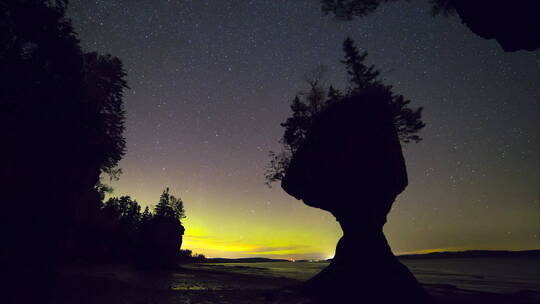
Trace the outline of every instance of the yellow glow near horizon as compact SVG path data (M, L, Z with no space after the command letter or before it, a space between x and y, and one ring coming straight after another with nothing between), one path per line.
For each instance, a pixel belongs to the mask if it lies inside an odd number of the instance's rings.
M301 201L293 199L277 187L268 190L259 180L247 181L253 183L241 188L232 180L217 176L215 180L193 181L193 177L180 175L168 178L158 175L149 174L145 183L140 182L127 170L121 180L112 184L115 189L114 196L129 195L144 207L156 204L163 189L169 185L173 194L184 201L187 218L183 220L185 231L182 248L211 257L241 258L246 257L261 257L287 259L326 259L334 255L336 244L343 233L331 213L304 205ZM479 249L505 249L512 250L537 249L537 243L531 242L531 236L526 233L509 234L505 227L517 227L518 231L534 231L538 225L536 215L523 205L516 205L511 208L490 208L490 217L485 217L485 208L479 205L471 205L467 214L468 218L434 215L430 217L425 216L426 206L415 202L425 195L423 188L410 186L396 201L385 225L385 234L395 254L411 254ZM444 209L445 214L452 214L454 209L449 198L437 194L433 200L443 201L439 206L450 206ZM500 225L486 230L495 219ZM169 180L178 180L173 185Z
M109 182L114 189L113 196L129 195L144 207L155 205L165 187L184 201L187 217L183 222L186 229L182 248L214 257L269 257L293 259L318 259L332 256L342 232L335 220L328 212L308 207L286 194L278 182L270 189L265 186L265 171L270 158L267 151L281 152L282 124L290 115L290 101L309 87L301 78L319 64L330 66L321 84L326 90L331 83L338 89L348 87L346 69L339 62L343 55L340 49L346 34L375 53L366 60L384 71L385 82L412 102L412 108L425 107L423 119L427 126L420 134L422 142L403 145L409 184L392 207L385 229L388 242L395 253L422 253L453 249L493 249L524 250L540 248L540 170L540 144L538 52L505 53L493 43L483 42L452 22L437 22L436 27L447 35L434 35L418 27L425 19L417 19L424 10L414 8L395 22L394 15L412 7L397 5L378 17L377 26L365 26L367 19L345 25L327 20L316 7L318 1L288 1L290 6L275 6L274 1L255 1L256 5L229 5L229 1L214 1L212 5L200 5L200 1L170 1L172 6L146 1L137 7L137 13L126 14L111 4L106 14L97 14L104 9L98 1L73 1L68 11L84 50L113 54L123 61L130 89L124 92L126 153L119 165L123 172L119 179ZM363 185L359 179L348 204L364 204ZM157 35L129 35L143 30ZM202 25L194 29L191 22L200 20ZM444 46L444 53L431 51ZM270 26L278 21L285 22L280 26ZM231 31L216 30L222 25ZM98 26L97 21L104 21L105 27ZM306 28L317 35L307 35ZM246 42L246 33L253 37Z
M266 257L292 259L323 258L333 254L335 244L333 240L323 247L317 236L301 231L288 229L284 227L280 228L263 225L254 225L250 223L241 223L237 221L221 222L218 229L194 219L186 219L185 224L186 228L182 248L191 250L195 253L201 253L211 257L228 257L232 258L247 257ZM250 233L240 233L246 231Z
M241 200L228 198L228 195L215 197L205 192L200 193L189 192L183 195L172 184L171 191L175 196L181 197L184 202L187 217L182 220L185 229L181 249L188 249L195 253L203 254L208 257L224 257L231 258L254 257L263 257L285 259L323 259L334 254L336 244L341 235L341 230L333 217L327 212L306 206L302 202L294 200L284 194L280 194L284 202L277 202L275 206L262 205L245 208L250 200L256 201L257 198L246 197ZM120 196L126 193L139 202L143 207L148 206L153 207L159 198L160 188L153 186L157 190L149 193L142 189L129 187L125 192L115 191L114 196ZM285 207L288 212L283 212Z

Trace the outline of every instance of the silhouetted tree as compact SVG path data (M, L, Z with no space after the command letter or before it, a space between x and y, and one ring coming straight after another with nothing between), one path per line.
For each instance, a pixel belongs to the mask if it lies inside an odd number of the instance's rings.
M181 251L182 237L184 233L184 228L181 221L185 216L185 211L182 200L174 196L169 193L169 188L166 188L161 195L159 201L154 208L152 213L148 206L144 209L143 213L138 215L137 229L135 235L136 240L135 245L136 249L134 255L140 265L150 267L163 266L167 266L177 263L181 257Z
M360 16L360 17L368 15L377 9L382 3L390 2L394 2L397 0L320 0L323 12L328 13L332 12L338 18L344 20L351 20L355 16Z
M144 224L148 223L152 220L152 216L153 216L149 210L149 208L150 207L146 206L141 216L140 222L142 223L140 224Z
M367 52L360 52L350 37L347 37L343 44L344 58L341 62L346 66L346 70L349 78L350 87L349 90L352 94L357 93L371 86L382 84L378 80L380 73L373 65L366 65L365 61L367 57Z
M170 194L168 187L161 195L159 200L152 213L147 205L142 213L140 205L128 196L116 197L109 198L101 207L100 222L100 231L102 254L102 258L110 260L135 261L141 266L153 267L158 266L167 266L178 262L182 255L180 250L184 228L181 221L185 216L185 211L182 200ZM190 256L190 261L196 258Z
M179 254L181 258L186 259L187 259L191 258L193 253L192 250L188 249L182 249L181 251L180 249L180 254Z
M206 256L203 254L196 254L192 257L192 261L195 262L204 262L202 261L206 260Z
M122 172L115 167L126 152L126 143L123 135L125 120L125 112L123 104L123 90L128 87L125 79L126 74L119 58L108 55L100 55L93 52L84 54L83 87L84 91L83 100L86 121L84 126L85 135L90 141L86 143L86 154L91 155L93 163L103 172L113 176Z
M118 222L128 230L135 231L141 219L140 206L137 201L132 200L129 196L123 196L119 198L111 198L104 204L103 209L104 216L108 216Z
M353 96L362 94L366 90L375 90L381 92L381 102L385 102L390 106L394 119L394 123L399 137L402 142L407 143L413 141L417 142L421 140L418 133L425 125L421 119L423 107L413 109L409 107L411 101L405 99L402 95L393 93L392 86L383 84L379 77L380 73L373 65L367 66L364 62L368 54L364 50L361 54L350 37L344 41L343 47L346 59L341 62L345 63L350 85L348 96Z
M195 254L191 251L193 250L185 249L184 250L180 250L179 261L182 263L191 263L195 262L195 263L199 262L203 262L207 258L202 254Z
M342 100L368 93L379 95L379 102L387 104L392 111L394 124L400 139L404 144L413 141L418 142L422 138L417 134L425 125L421 120L422 108L413 109L409 107L411 101L406 99L401 95L393 93L392 86L385 85L379 77L380 73L373 65L366 65L367 52L360 52L352 39L348 38L343 42L344 60L340 61L345 65L347 74L349 78L349 86L344 94L330 85L327 95L316 78L308 82L310 88L307 93L303 94L301 99L298 95L294 98L290 106L292 114L281 126L285 128L283 137L280 141L283 147L281 152L270 152L270 159L265 175L267 184L282 180L292 157L304 141L313 121L330 105L338 103Z
M540 9L540 2L533 0L473 0L430 0L432 14L447 16L458 14L463 22L476 34L486 39L496 39L505 51L529 50L534 51L540 47L540 36L530 30L540 28L540 19L538 13ZM340 20L351 20L354 16L363 17L373 12L382 4L389 2L393 2L397 0L320 0L322 11L326 13L332 13Z
M152 229L155 240L153 249L159 259L158 263L163 264L168 264L173 263L178 256L182 241L182 236L184 232L184 228L181 222L181 218L185 217L184 213L183 202L179 199L169 194L169 188L166 188L163 192L157 205L154 210L154 215L152 221Z
M155 217L171 218L175 219L179 222L181 222L181 219L185 218L185 212L183 202L180 198L175 197L169 193L169 188L166 188L162 194L159 201L154 210Z
M141 265L153 266L154 258L156 254L154 250L154 244L156 240L157 235L155 235L153 227L153 220L154 216L147 205L141 215L139 225L138 224L136 251L135 257L138 264Z
M51 1L43 0L11 1L0 1L0 130L4 148L0 150L0 156L5 162L0 168L0 199L7 210L1 215L0 228L5 235L0 258L31 262L41 265L53 265L55 261L65 260L64 254L81 250L86 238L81 236L88 223L93 222L99 213L100 191L99 177L101 173L115 174L115 168L125 151L122 93L126 86L125 77L120 60L111 56L102 56L95 53L84 54L69 19L65 17L67 0ZM39 200L19 195L29 191L39 196ZM41 248L38 255L35 248Z
M285 129L284 134L280 142L282 145L282 151L277 152L269 151L270 160L267 166L265 173L266 184L270 187L272 183L282 179L292 156L302 143L313 120L328 104L334 101L340 93L331 86L327 100L325 100L326 92L321 83L321 79L325 71L324 67L320 66L304 77L304 81L308 84L309 89L294 97L291 103L290 108L293 114L280 124Z
M119 198L114 197L105 202L102 208L102 215L104 223L103 238L108 240L105 250L109 252L109 258L120 258L125 260L137 253L135 251L138 240L138 231L141 219L140 206L137 202L133 200L128 196L123 196Z
M334 104L343 98L343 94L332 86L330 86L328 92L327 101L326 101L328 105Z

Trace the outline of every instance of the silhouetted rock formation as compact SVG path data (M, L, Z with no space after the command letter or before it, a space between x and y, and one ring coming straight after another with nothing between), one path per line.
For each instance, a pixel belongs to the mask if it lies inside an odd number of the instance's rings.
M282 182L283 189L292 196L303 200L305 204L331 212L340 224L344 234L337 245L335 257L328 267L304 285L310 293L338 301L340 297L344 299L354 295L384 303L388 300L411 300L417 303L424 299L424 292L412 274L396 258L389 247L382 230L387 215L397 195L404 190L408 183L405 163L389 106L380 100L377 90L366 89L362 94L347 98L330 106L317 117L309 131L304 142L294 154Z
M540 29L540 1L536 0L506 1L480 0L453 0L452 2L463 23L467 25L474 33L486 39L496 39L505 51L512 51L523 50L534 51L540 47L540 34L538 33Z
M451 15L455 12L459 15L463 23L469 27L475 34L486 39L496 39L503 49L507 52L522 50L534 51L540 47L540 36L537 31L540 27L540 1L534 0L430 0L433 14ZM351 20L354 16L363 17L372 13L382 4L393 0L321 0L322 10L326 13L332 13L338 18L344 20Z

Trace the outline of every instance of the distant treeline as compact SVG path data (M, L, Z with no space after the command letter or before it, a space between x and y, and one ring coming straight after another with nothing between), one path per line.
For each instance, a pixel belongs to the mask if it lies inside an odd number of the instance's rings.
M450 252L436 252L425 254L399 255L399 259L428 259L451 258L475 258L498 257L540 257L540 250L509 251L493 250L468 250L470 251Z

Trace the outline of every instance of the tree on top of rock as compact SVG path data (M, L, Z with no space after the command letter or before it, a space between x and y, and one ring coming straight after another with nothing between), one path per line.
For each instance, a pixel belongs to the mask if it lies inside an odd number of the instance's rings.
M280 141L283 151L277 152L270 151L270 158L265 175L267 185L282 180L293 155L302 144L314 120L331 105L347 98L368 94L378 94L380 102L386 102L391 109L395 128L402 143L417 142L423 139L417 134L425 125L422 121L422 108L409 108L410 101L399 94L394 94L392 86L384 84L380 76L380 71L373 66L366 64L367 52L361 52L355 45L352 39L348 38L343 42L344 59L340 62L345 65L348 78L349 87L343 93L332 86L326 91L319 82L320 75L308 81L310 88L306 93L295 97L290 106L292 113L281 126L285 128L283 137Z
M154 209L154 214L156 217L173 218L177 219L179 221L185 217L185 212L183 202L180 198L177 198L169 193L169 188L167 187L163 192L158 203Z

